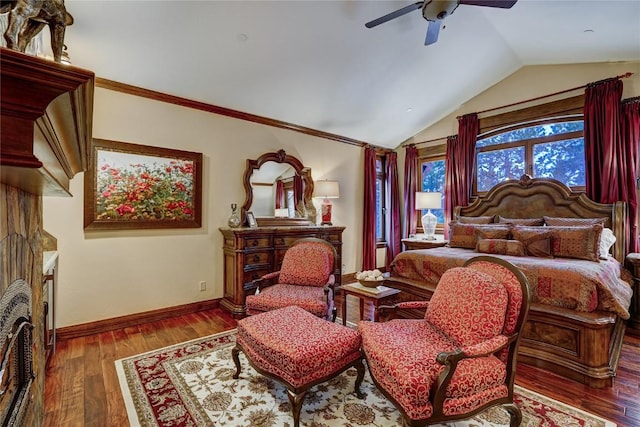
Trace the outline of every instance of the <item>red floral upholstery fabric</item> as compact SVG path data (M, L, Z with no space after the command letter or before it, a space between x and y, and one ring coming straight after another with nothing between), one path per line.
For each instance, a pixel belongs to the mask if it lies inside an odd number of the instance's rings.
M393 397L410 419L421 420L431 418L434 409L430 400L435 381L445 367L436 361L437 354L459 350L476 358L461 359L445 392L443 411L445 415L465 414L492 400L508 396L507 369L502 349L509 342L504 330L513 331L523 302L520 281L509 269L496 263L477 261L466 267L454 267L443 274L429 303L423 320L398 319L383 323L360 322L358 326L362 336L362 347L366 357L371 375L382 388ZM414 306L412 302L398 304L405 308Z
M522 289L518 279L508 268L494 263L483 261L477 261L468 265L469 268L482 272L491 276L504 286L508 294L509 302L507 306L507 310L504 325L503 334L509 335L514 333L520 311L523 301Z
M256 314L289 306L297 306L302 308L317 316L322 317L326 316L329 309L332 304L327 304L324 294L324 289L316 286L306 286L283 284L277 284L265 288L257 295L250 295L246 296L247 312L250 315Z
M443 274L431 299L425 315L426 320L441 331L459 346L472 345L502 333L503 326L508 300L508 294L504 286L489 275L469 268L458 267L448 270Z
M246 354L256 366L281 378L296 388L332 374L360 357L361 338L359 332L347 327L321 319L296 306L291 306L238 320L238 341Z
M282 264L280 272L279 283L291 284L307 286L323 286L327 284L329 276L333 273L334 263L334 258L332 249L325 244L318 242L306 242L294 245L286 251Z
M434 360L440 352L456 350L456 345L443 334L423 320L397 319L384 323L360 322L358 328L362 335L362 346L367 358L368 366L372 376L398 403L412 420L428 418L432 415L433 408L429 400L432 385L444 367ZM446 408L448 413L462 413L479 406L491 398L507 396L507 389L503 384L506 377L506 366L498 358L491 356L462 361L447 390Z

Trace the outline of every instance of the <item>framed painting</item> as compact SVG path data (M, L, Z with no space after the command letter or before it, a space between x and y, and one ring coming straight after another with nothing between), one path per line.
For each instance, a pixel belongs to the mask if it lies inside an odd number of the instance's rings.
M94 139L88 168L84 176L84 229L143 229L166 228L201 228L202 210L202 163L203 155L199 153L106 140Z
M257 227L257 222L253 212L246 212L246 216L249 227Z

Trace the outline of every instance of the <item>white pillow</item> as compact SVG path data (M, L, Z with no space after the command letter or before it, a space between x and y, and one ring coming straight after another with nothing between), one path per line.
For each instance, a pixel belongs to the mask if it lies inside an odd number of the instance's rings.
M607 260L611 248L616 241L617 240L612 230L608 228L604 228L601 234L600 238L599 251L599 255L600 259Z

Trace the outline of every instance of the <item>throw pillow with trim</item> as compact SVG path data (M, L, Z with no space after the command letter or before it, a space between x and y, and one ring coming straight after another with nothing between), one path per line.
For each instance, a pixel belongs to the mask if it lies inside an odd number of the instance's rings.
M484 216L472 217L462 216L458 217L458 221L459 223L468 224L490 224L494 222L494 215L490 215L492 216Z
M524 226L516 225L511 229L511 233L514 239L522 242L525 250L525 254L529 256L548 258L553 258L551 243L552 234L548 227Z
M584 226L598 224L604 225L607 219L606 217L598 218L583 218L561 217L553 217L543 216L544 221L547 226Z
M583 226L551 226L545 227L551 231L552 241L552 254L556 257L583 259L598 262L600 257L600 236L604 227L598 224Z
M506 218L499 215L499 223L507 223L515 225L534 226L544 226L544 218Z
M468 224L460 223L456 221L453 221L449 223L450 230L449 246L453 247L471 249L475 249L478 238L478 233L482 230L484 238L508 238L509 228L506 224L499 225L499 224L492 225L486 224Z
M525 250L524 245L520 240L497 239L479 239L475 250L482 253L517 256L525 256Z

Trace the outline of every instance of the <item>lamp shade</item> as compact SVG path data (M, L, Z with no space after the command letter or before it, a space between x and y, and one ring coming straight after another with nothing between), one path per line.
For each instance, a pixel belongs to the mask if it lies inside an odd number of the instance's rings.
M415 210L432 209L440 209L442 205L442 193L438 192L416 192L415 203Z
M315 182L314 189L315 196L314 197L327 199L330 198L339 198L339 185L338 181L330 180L320 180Z

